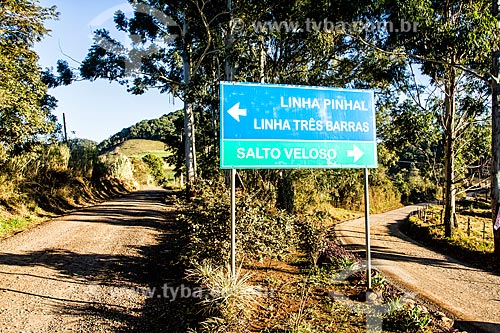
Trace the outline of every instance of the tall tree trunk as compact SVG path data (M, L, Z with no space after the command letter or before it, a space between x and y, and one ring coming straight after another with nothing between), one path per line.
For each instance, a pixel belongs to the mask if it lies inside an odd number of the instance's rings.
M492 73L494 77L492 81L492 163L491 167L492 171L491 184L491 200L492 216L494 236L494 253L496 258L500 259L500 229L496 222L500 207L500 108L500 82L500 50L494 50L493 55ZM499 0L493 0L493 14L496 18L500 24L500 15Z
M449 77L446 81L445 85L445 113L444 117L445 147L445 179L444 194L445 202L444 213L445 235L447 237L453 237L455 226L455 200L456 196L455 179L455 148L456 132L455 128L456 106L455 98L456 88L455 84L456 80L455 69L450 69Z
M496 80L493 80L492 89L492 163L491 192L491 201L492 217L494 237L494 252L496 257L500 259L500 228L498 227L497 218L499 214L500 204L500 104L500 85L497 80L500 79L499 71L500 63L500 51L495 51L493 56L494 70L494 75Z
M187 18L185 16L183 26L183 37L184 47L182 56L183 64L183 71L185 91L184 96L184 131L185 149L186 171L188 191L195 181L197 174L195 140L195 123L192 98L190 83L191 83L191 53L189 37L189 27Z
M234 75L234 65L231 60L232 55L233 37L233 27L234 21L233 23L232 6L232 0L227 0L227 9L229 13L230 17L229 23L227 31L227 35L225 37L226 56L225 57L225 81L233 81Z

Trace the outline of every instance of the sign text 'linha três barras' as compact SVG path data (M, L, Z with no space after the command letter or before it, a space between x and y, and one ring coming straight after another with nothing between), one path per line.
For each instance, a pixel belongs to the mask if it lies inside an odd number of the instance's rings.
M253 123L253 128L256 130L290 131L315 131L338 132L364 132L368 133L370 130L370 126L368 122L341 121L317 120L311 117L309 120L293 119L294 120L268 118L266 119L262 118L260 119L254 118Z
M312 109L326 109L348 111L369 111L367 103L365 100L335 99L310 98L300 97L287 97L281 96L280 99L282 108L289 108Z

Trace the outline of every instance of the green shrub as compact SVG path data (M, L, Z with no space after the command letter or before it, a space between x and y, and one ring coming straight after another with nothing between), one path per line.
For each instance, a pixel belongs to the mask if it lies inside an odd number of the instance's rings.
M326 213L322 211L318 210L313 214L307 215L299 222L297 222L296 226L298 234L298 243L300 250L304 252L313 266L317 268L318 261L321 255L327 246L327 227L323 224L326 217Z
M207 260L217 265L224 265L229 261L230 251L230 203L229 190L219 182L202 186L197 189L198 196L192 201L187 203L180 217L182 232L184 239L183 262L189 267ZM267 258L281 258L293 251L297 242L294 226L295 222L294 218L283 211L274 209L268 202L263 202L248 194L242 193L237 196L236 219L236 243L238 260L245 258L260 260Z
M390 303L390 309L384 316L383 321L384 329L388 331L410 333L416 333L425 332L432 319L431 315L427 311L419 305L413 302L403 304L399 298Z
M427 202L435 199L438 195L438 184L433 183L431 180L423 178L420 174L418 168L412 167L409 171L405 169L401 170L398 174L395 175L394 183L395 185L401 193L401 202L405 204Z
M163 185L167 182L167 178L165 174L165 163L163 159L153 154L147 154L149 155L145 155L142 159L148 166L151 174L154 178L157 185Z

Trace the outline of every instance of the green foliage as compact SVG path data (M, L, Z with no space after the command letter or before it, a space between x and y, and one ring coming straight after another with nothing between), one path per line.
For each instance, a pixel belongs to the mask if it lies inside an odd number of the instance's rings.
M107 173L104 165L98 162L94 143L84 140L73 140L68 143L63 143L33 146L31 151L21 153L4 160L0 164L0 212L7 218L2 223L0 234L7 233L23 228L41 215L45 216L49 213L61 214L84 204L93 203L111 194L115 190L119 191L124 188L117 182L100 178Z
M165 173L165 163L163 159L157 156L152 154L145 155L142 159L148 166L150 170L151 175L154 177L156 184L160 185L164 185L167 181Z
M133 168L133 176L134 180L138 183L139 186L147 186L151 185L155 183L155 179L153 177L150 172L151 172L149 166L141 159L134 158L130 158Z
M484 122L488 91L490 87L491 79L489 72L491 65L491 53L498 49L499 41L497 18L493 17L489 0L467 1L453 0L444 2L436 1L396 1L385 2L385 13L392 22L418 22L418 29L404 33L398 30L389 33L385 45L393 49L403 50L413 62L420 65L423 73L429 76L433 85L443 92L437 96L426 96L427 104L419 103L422 109L434 108L442 135L441 144L444 153L443 168L443 194L445 205L444 220L447 236L453 236L455 222L454 217L455 187L460 185L459 179L463 178L465 167L460 146L475 122ZM413 101L421 101L421 92L417 86Z
M230 249L230 201L228 189L217 183L213 183L197 188L198 195L192 202L187 204L180 217L182 227L183 243L185 248L182 252L186 265L191 266L208 260L216 265L223 265L229 261ZM248 194L238 194L236 210L237 255L239 260L246 258L260 260L264 258L282 258L292 251L296 243L296 238L294 228L294 218L282 211L274 209L268 202L263 202Z
M0 67L0 145L5 152L12 154L17 154L43 140L46 136L54 134L57 129L55 117L51 114L51 110L55 105L55 100L46 94L47 88L37 65L38 57L32 48L35 43L40 41L47 32L43 25L44 21L56 16L54 7L49 9L38 6L37 2L29 0L7 0L2 2L0 9Z
M96 143L92 141L83 139L75 139L68 142L70 152L70 156L68 162L68 167L73 171L75 175L84 177L89 178L91 177L95 166L98 162L98 156L96 147Z
M383 141L383 147L393 153L398 164L391 167L390 173L395 174L404 168L408 169L412 163L417 164L421 174L427 178L440 179L442 172L441 162L443 158L442 139L441 129L438 120L439 115L436 107L430 108L424 108L409 100L405 100L400 104L388 109L380 110L385 115L380 115L381 120L378 126L378 135Z
M433 78L440 80L447 67L459 65L464 65L480 72L484 70L488 71L490 67L490 54L498 44L496 21L491 12L491 1L486 0L468 1L455 0L443 2L439 1L421 1L417 0L409 1L398 0L386 2L390 20L394 22L406 21L407 22L418 22L418 30L407 33L399 31L393 31L389 39L392 45L400 45L413 55L419 56L418 61L423 64L423 72Z
M431 322L432 318L428 312L416 303L412 302L404 304L399 298L390 303L390 309L384 316L384 322L383 320L384 329L389 331L409 333L420 333L429 331L427 328Z
M394 185L397 187L401 194L401 202L405 204L428 202L437 198L437 186L431 180L423 178L420 174L418 170L413 164L411 170L401 169L394 177Z

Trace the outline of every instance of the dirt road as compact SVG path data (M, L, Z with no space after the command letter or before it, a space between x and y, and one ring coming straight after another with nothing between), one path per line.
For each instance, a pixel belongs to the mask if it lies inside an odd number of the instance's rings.
M153 284L169 279L163 275L169 263L162 259L169 250L165 238L172 223L172 209L165 204L166 191L154 190L134 193L123 197L43 224L33 229L11 237L0 242L0 332L83 332L152 331L150 320L145 320L146 312L155 311L148 308L152 296L148 292Z
M378 269L408 289L416 292L426 299L438 305L456 317L459 324L473 333L477 327L486 332L500 332L500 276L483 271L427 249L412 241L399 231L398 224L406 218L412 211L416 210L419 206L409 206L390 212L371 216L371 223L372 255L374 259L374 267ZM364 218L336 225L336 233L344 242L354 249L364 249L365 237Z

